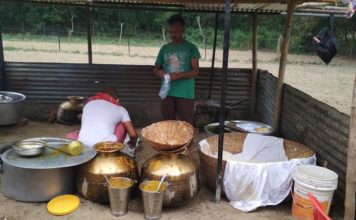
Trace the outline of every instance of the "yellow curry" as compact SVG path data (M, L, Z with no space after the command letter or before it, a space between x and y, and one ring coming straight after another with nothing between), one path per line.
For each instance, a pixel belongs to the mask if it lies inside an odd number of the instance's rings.
M159 181L149 181L140 188L145 191L156 192L159 184ZM166 185L164 184L162 184L160 188L161 188L160 191L164 191L166 189Z
M131 187L133 185L133 181L132 183L131 181L120 178L111 178L110 181L110 186L113 188L120 188L122 189Z

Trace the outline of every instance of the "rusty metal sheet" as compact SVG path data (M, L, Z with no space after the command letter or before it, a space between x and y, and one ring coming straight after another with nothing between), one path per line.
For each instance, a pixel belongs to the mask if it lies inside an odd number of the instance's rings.
M7 62L5 72L7 79L8 89L26 94L29 100L44 102L61 102L71 95L78 95L87 97L99 91L106 86L116 86L120 99L123 104L132 104L146 102L159 102L158 92L160 87L160 80L153 75L153 66L114 65L92 64L69 64L47 63L27 63ZM238 111L242 111L246 113L249 109L250 93L251 88L250 69L230 69L227 86L227 103L233 103L241 99L247 99L247 101L239 106ZM208 97L210 68L200 68L200 74L196 81L196 98L199 99ZM219 100L221 85L220 81L221 75L221 69L217 68L213 76L212 98Z

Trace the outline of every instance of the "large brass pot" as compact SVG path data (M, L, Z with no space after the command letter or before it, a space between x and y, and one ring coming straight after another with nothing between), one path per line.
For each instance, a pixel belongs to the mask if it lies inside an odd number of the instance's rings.
M84 98L80 96L69 96L67 101L62 103L59 107L57 115L57 120L61 123L70 125L80 123L80 119L79 121L78 115L82 113L83 106L82 102Z
M160 180L164 174L168 174L166 180L168 184L167 190L165 191L164 196L163 206L168 207L177 206L182 205L188 202L198 194L200 188L200 184L198 167L194 161L189 157L183 154L169 153L160 153L155 155L146 161L143 165L141 173L141 180Z
M138 179L138 171L137 164L134 159L129 156L119 151L123 148L121 147L115 147L115 145L122 145L121 143L109 142L103 142L95 145L94 148L98 151L98 155L90 161L78 167L76 182L76 188L79 194L85 198L96 202L103 203L109 203L109 200L107 186L107 182L104 176L111 177L127 177L135 181L139 180ZM110 147L106 147L110 145Z

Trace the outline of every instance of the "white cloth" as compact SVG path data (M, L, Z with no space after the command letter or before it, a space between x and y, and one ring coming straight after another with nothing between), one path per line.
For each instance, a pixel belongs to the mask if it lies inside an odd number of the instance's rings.
M117 138L114 133L117 124L122 122L126 122L130 121L129 115L126 109L123 107L116 105L104 100L94 100L89 102L85 105L83 109L82 122L78 140L85 144L89 146L93 146L97 143L105 141L117 141Z
M224 174L223 187L226 196L229 200L231 205L235 208L245 212L253 211L259 207L270 205L276 205L283 201L290 193L292 185L292 172L295 167L300 164L308 164L315 165L316 161L316 155L306 158L287 160L283 146L283 139L268 136L264 136L253 134L248 134L244 142L242 153L238 154L233 154L223 151L223 159L227 161ZM217 157L217 153L213 154L210 149L210 145L205 139L198 143L202 152L213 157ZM280 162L265 162L269 160L276 161L280 160ZM269 153L274 155L268 155Z
M225 168L224 179L224 191L232 206L235 208L245 212L253 211L259 207L270 205L276 205L282 202L290 193L292 186L292 177L291 173L296 166L302 164L311 164L315 165L316 160L315 155L309 158L297 159L293 159L289 161L269 163L248 163L229 161L228 160Z
M243 149L241 153L235 155L237 161L254 162L258 163L265 162L274 162L287 161L288 157L285 154L283 143L283 139L271 136L266 136L258 134L248 134L245 140L243 145Z

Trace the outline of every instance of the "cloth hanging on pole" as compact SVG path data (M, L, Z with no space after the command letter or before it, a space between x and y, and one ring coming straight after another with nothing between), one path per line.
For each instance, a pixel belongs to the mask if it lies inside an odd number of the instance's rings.
M315 51L317 52L318 56L322 59L325 64L328 64L337 53L336 44L336 39L334 35L330 30L328 27L324 27L317 35L313 37L312 43Z

